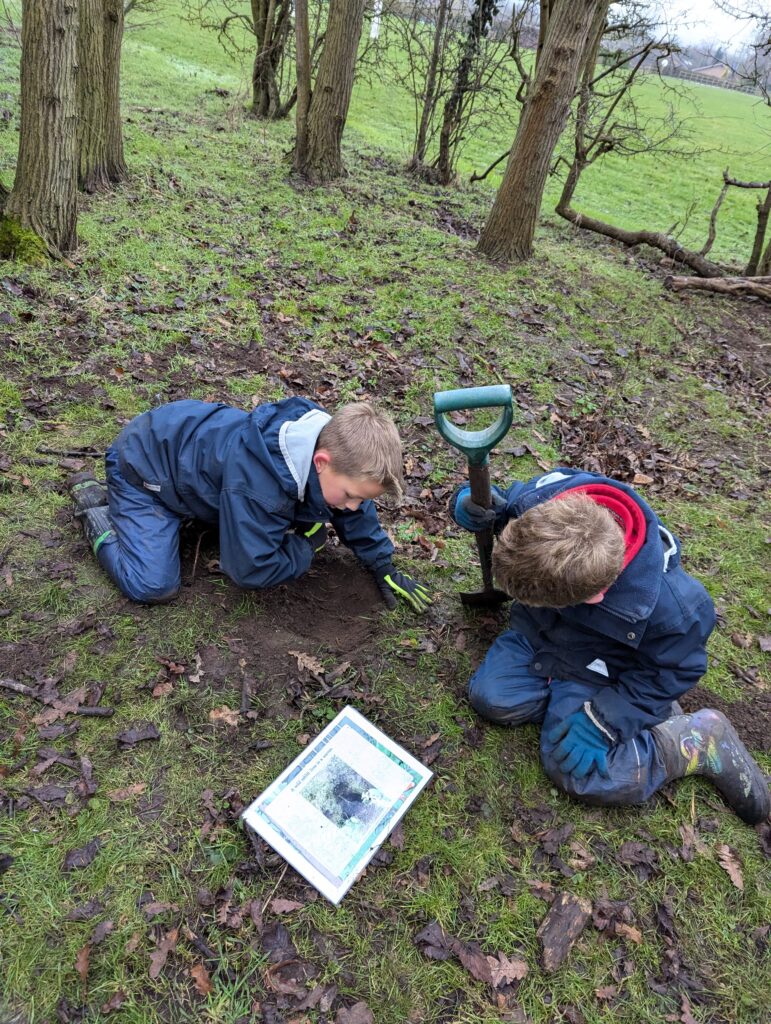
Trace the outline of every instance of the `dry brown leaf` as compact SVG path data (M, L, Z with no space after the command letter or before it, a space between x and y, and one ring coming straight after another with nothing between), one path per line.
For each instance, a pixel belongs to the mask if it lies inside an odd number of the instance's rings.
M324 667L318 659L306 653L295 650L290 650L286 652L296 658L299 671L306 670L316 677L324 677Z
M120 1009L127 999L126 993L122 990L117 990L112 997L101 1006L101 1013L108 1014L118 1009Z
M190 974L193 979L195 987L199 994L203 996L209 995L213 991L213 986L208 972L204 964L196 964L190 970Z
M654 478L648 475L642 473L636 472L634 475L632 482L633 485L648 485L654 483Z
M129 940L126 943L124 947L124 952L127 954L133 953L139 946L141 939L141 933L137 931L133 933Z
M615 922L615 933L617 936L625 938L637 944L642 943L642 934L638 929L631 925L621 922Z
M487 959L491 969L493 987L499 987L517 980L522 980L527 976L529 969L527 962L521 959L511 959L501 952L495 957L487 955Z
M617 985L607 985L595 989L595 996L600 1000L609 1000L615 997L618 991Z
M147 783L142 782L133 784L124 788L107 792L108 799L112 802L124 802L142 794L147 790Z
M89 968L89 963L91 948L91 943L86 943L78 952L76 957L75 968L81 979L84 989L87 987L87 979Z
M163 679L155 684L152 690L152 696L155 698L163 697L169 694L173 691L173 683L168 679Z
M196 653L194 658L195 662L195 669L194 673L188 673L188 678L189 682L196 683L200 682L201 678L205 673L202 669L202 661L200 654Z
M176 945L179 933L178 927L167 932L161 940L157 949L150 954L150 963L149 976L151 980L157 979L166 962L169 953L173 951Z
M726 844L720 844L715 847L719 863L727 873L735 887L741 891L744 891L744 882L741 867L736 852Z
M209 719L214 723L223 723L231 727L236 727L239 723L240 714L238 710L232 709L226 706L214 709L209 714Z
M302 909L303 905L301 902L283 898L276 898L271 901L270 906L271 911L276 914L280 914L289 913L298 909Z

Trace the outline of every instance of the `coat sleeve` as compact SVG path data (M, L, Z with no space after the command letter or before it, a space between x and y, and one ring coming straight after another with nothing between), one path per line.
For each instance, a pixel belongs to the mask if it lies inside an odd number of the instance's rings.
M640 653L634 666L622 672L615 683L602 688L593 698L587 712L614 742L623 742L656 725L668 717L671 703L692 688L704 674L707 668L706 640L709 633L703 621L691 621L690 628L664 634Z
M342 543L349 547L360 561L369 569L375 569L387 565L392 561L394 546L385 532L378 519L375 505L372 500L365 500L357 510L334 511L330 520Z
M268 511L251 495L226 489L221 493L219 525L220 533L220 567L239 586L250 589L271 587L303 575L310 567L313 555L312 545L304 538L289 532L292 523L284 517Z

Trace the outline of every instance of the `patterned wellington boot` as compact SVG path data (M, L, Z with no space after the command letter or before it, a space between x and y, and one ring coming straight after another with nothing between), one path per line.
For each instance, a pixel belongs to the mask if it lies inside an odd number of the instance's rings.
M652 732L658 750L664 762L669 781L693 774L707 778L714 784L737 815L750 825L755 825L765 820L771 811L771 797L763 774L739 738L734 728L721 712L711 709L703 709L691 715L671 718L655 727Z
M107 507L85 508L79 515L82 522L85 536L95 556L100 547L113 533L113 524Z
M106 487L97 481L90 472L80 472L70 476L67 483L76 510L75 514L80 515L87 509L100 507L108 505L108 497Z

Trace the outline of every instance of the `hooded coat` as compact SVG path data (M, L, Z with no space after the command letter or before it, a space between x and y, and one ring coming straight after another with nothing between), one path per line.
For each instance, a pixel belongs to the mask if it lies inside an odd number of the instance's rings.
M326 504L312 459L320 431L332 417L310 400L295 397L258 406L250 413L221 404L187 400L166 404L136 417L124 429L111 447L121 474L131 485L149 494L175 516L219 524L220 566L242 588L265 588L290 580L308 572L313 556L312 546L304 537L291 531L294 523L331 522L342 542L371 570L391 563L394 547L377 519L374 502L366 499L356 511L332 509Z
M670 704L696 684L707 669L706 643L715 623L714 604L704 587L680 566L680 544L648 505L631 487L600 475L572 469L560 468L526 482L515 482L507 491L498 493L506 502L497 517L496 530L538 505L570 491L600 484L621 493L621 501L633 501L644 515L644 536L636 538L636 552L598 604L582 604L560 608L533 607L514 602L510 612L511 629L527 638L534 652L530 670L537 677L587 682L599 687L587 712L614 743L625 741L668 718Z

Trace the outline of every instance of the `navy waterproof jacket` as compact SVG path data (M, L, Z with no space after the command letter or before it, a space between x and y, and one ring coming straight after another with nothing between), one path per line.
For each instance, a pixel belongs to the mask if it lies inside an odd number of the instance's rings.
M163 405L132 420L113 443L121 474L133 485L144 490L177 515L219 524L221 568L241 587L263 589L303 575L311 565L314 550L307 539L291 531L294 522L331 522L339 537L370 570L390 564L394 548L378 520L374 503L367 499L356 511L331 509L326 505L312 459L319 433L331 417L307 398L293 398L259 406L250 413L224 405L185 400Z
M531 668L534 675L565 680L574 679L602 686L592 701L590 710L597 723L616 741L625 741L669 717L669 704L694 686L707 669L706 642L715 624L714 604L703 586L680 566L680 545L645 502L631 487L600 475L578 470L560 468L526 482L516 482L504 493L507 503L496 524L498 530L509 520L565 491L591 484L611 485L631 497L644 512L646 530L644 544L597 605L582 604L556 609L527 606L514 602L510 613L511 628L526 637L535 651Z

